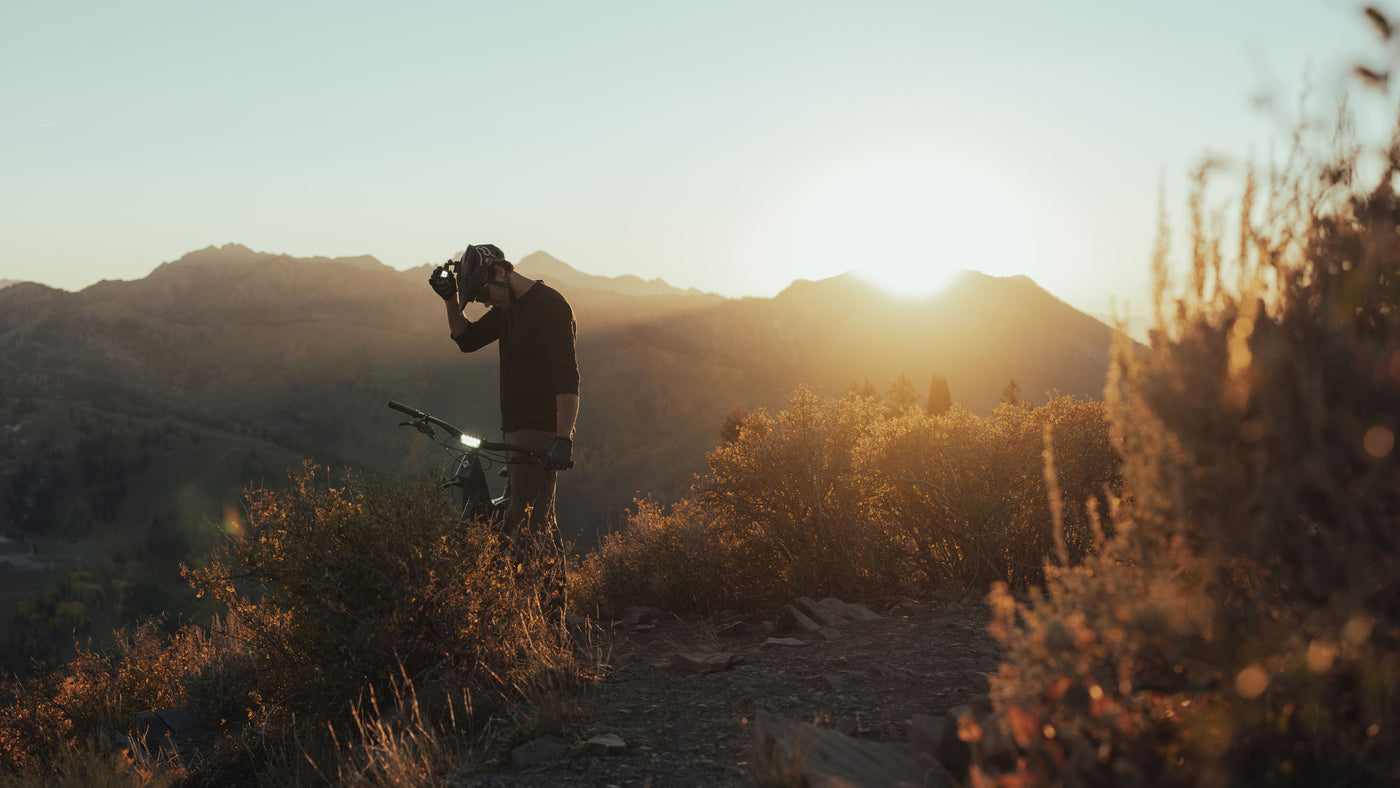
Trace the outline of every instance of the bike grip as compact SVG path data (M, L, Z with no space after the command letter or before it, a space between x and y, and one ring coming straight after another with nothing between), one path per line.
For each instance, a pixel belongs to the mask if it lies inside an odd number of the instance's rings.
M394 400L388 400L387 407L394 409L416 418L422 416L423 414L415 409Z

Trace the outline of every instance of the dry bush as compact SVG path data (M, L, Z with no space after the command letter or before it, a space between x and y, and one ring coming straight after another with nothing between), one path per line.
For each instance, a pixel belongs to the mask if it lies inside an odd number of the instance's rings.
M92 760L81 755L103 728L123 730L140 710L184 706L224 730L229 742L207 765L207 776L258 769L264 778L313 781L370 764L383 776L393 749L398 766L437 752L428 782L440 778L459 734L477 731L485 718L531 698L539 686L564 686L578 668L557 621L543 614L538 567L518 567L488 528L460 528L429 480L415 488L392 482L330 486L317 468L308 464L284 491L250 491L246 529L214 554L207 567L184 570L193 587L229 606L229 613L206 628L190 627L166 637L154 621L118 638L116 655L81 651L76 659L24 684L12 683L0 711L0 761L18 776L44 776L66 759L80 765ZM407 698L413 707L378 710L374 697ZM332 729L349 735L344 743L332 739Z
M755 573L752 561L745 559L746 546L735 541L731 530L710 510L686 498L668 509L652 500L637 500L623 529L608 535L571 578L570 600L583 615L596 616L602 611L616 615L630 605L654 605L679 613L708 613L765 596L767 576Z
M730 529L730 538L745 547L746 573L769 577L770 595L782 596L797 592L818 595L852 593L895 585L889 544L869 518L878 489L858 449L871 430L886 417L883 407L873 399L851 395L840 400L824 399L804 389L791 396L787 408L774 415L760 410L745 418L738 439L715 448L707 457L711 474L697 486L697 500Z
M115 655L80 648L75 659L25 681L13 678L7 687L0 711L0 763L18 775L44 775L64 762L76 769L87 761L92 741L105 729L125 731L138 711L175 706L182 696L183 677L206 664L210 653L209 637L198 627L185 627L171 637L162 633L159 620L151 620L130 631L117 631Z
M883 423L862 448L884 493L877 500L885 527L899 544L917 584L926 587L950 586L981 591L997 580L1022 588L1041 581L1047 556L1065 563L1079 563L1091 548L1095 538L1085 509L1091 498L1101 502L1118 488L1117 459L1109 438L1107 414L1102 403L1057 396L1037 409L1025 403L999 405L990 418L979 417L958 405L934 417L917 411ZM1057 537L1044 470L1047 439L1053 447L1059 496L1054 499L1069 501L1061 513L1061 526Z
M997 728L1018 746L1015 763L983 761L973 776L985 785L1010 765L1020 783L1145 784L1376 784L1400 780L1400 471L1394 444L1400 389L1400 204L1392 188L1400 174L1400 145L1381 150L1382 173L1364 190L1359 148L1345 144L1333 159L1271 177L1261 201L1253 177L1245 183L1238 250L1227 256L1220 221L1203 208L1208 172L1199 173L1192 203L1192 274L1180 292L1159 286L1159 323L1150 352L1140 357L1120 347L1110 390L1131 503L1109 512L1119 534L1078 570L1050 570L1045 596L1020 609L1003 589L993 594L998 634L1011 655L993 683ZM1166 244L1159 244L1157 271L1165 271Z
M990 418L977 417L960 406L934 416L911 408L894 415L871 397L824 399L800 390L785 411L748 414L735 434L708 455L712 473L696 485L695 494L667 512L653 503L641 503L626 525L588 558L574 591L588 604L618 610L629 604L655 604L677 611L708 611L804 595L853 594L860 598L887 598L948 585L981 591L998 579L1023 587L1040 579L1047 558L1076 563L1093 547L1094 529L1086 502L1106 503L1120 486L1104 404L1058 396L1038 409L1025 403L1000 406ZM1048 439L1054 448L1063 512L1054 511L1043 468Z
M249 494L246 531L215 554L207 568L186 571L194 587L226 604L239 627L241 647L218 663L224 672L201 677L203 683L224 682L226 692L258 703L249 715L261 720L263 736L271 729L288 736L318 735L328 722L341 722L375 688L384 696L402 674L433 697L475 696L475 712L487 711L536 673L567 661L561 633L540 608L541 589L530 585L531 567L517 568L489 527L459 527L427 479L415 489L395 483L351 483L343 488L316 481L320 471L308 464L285 491L258 490ZM459 713L446 706L430 711L439 715ZM238 686L237 677L256 682L253 687Z

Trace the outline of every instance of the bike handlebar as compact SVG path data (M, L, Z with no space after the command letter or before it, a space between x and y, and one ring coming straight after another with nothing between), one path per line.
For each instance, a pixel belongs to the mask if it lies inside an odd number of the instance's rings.
M427 413L391 399L386 406L401 412L416 420L425 421L436 425L448 431L459 440L464 437L471 437L455 426ZM544 453L518 445L480 440L478 448L482 450L496 452L517 452L541 461L545 459Z

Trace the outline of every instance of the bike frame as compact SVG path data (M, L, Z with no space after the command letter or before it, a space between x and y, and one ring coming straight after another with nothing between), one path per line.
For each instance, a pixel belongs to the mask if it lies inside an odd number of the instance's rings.
M452 459L451 476L442 480L440 486L445 490L457 489L453 505L458 508L460 522L464 525L476 521L498 524L503 521L509 498L509 480L502 495L493 497L486 476L486 469L494 464L507 465L517 463L541 463L545 460L540 453L517 445L486 441L466 433L455 426L430 414L391 399L386 406L410 417L411 421L403 422L399 426L411 426L426 435L444 448ZM438 428L449 435L447 441L438 436Z

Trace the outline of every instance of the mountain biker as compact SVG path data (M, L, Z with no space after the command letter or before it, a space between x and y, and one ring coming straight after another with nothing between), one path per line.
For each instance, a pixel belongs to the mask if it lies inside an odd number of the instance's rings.
M520 546L533 540L548 550L558 567L561 586L563 582L563 550L555 515L556 472L570 466L579 400L579 376L575 348L576 326L571 305L556 289L518 273L495 244L469 245L458 267L459 277L443 266L435 267L429 283L445 303L452 339L463 352L473 352L496 341L500 359L500 402L504 442L533 450L544 456L544 464L514 462L507 466L510 495L503 529L523 562ZM487 312L474 322L462 314L465 303L476 301L490 306Z

